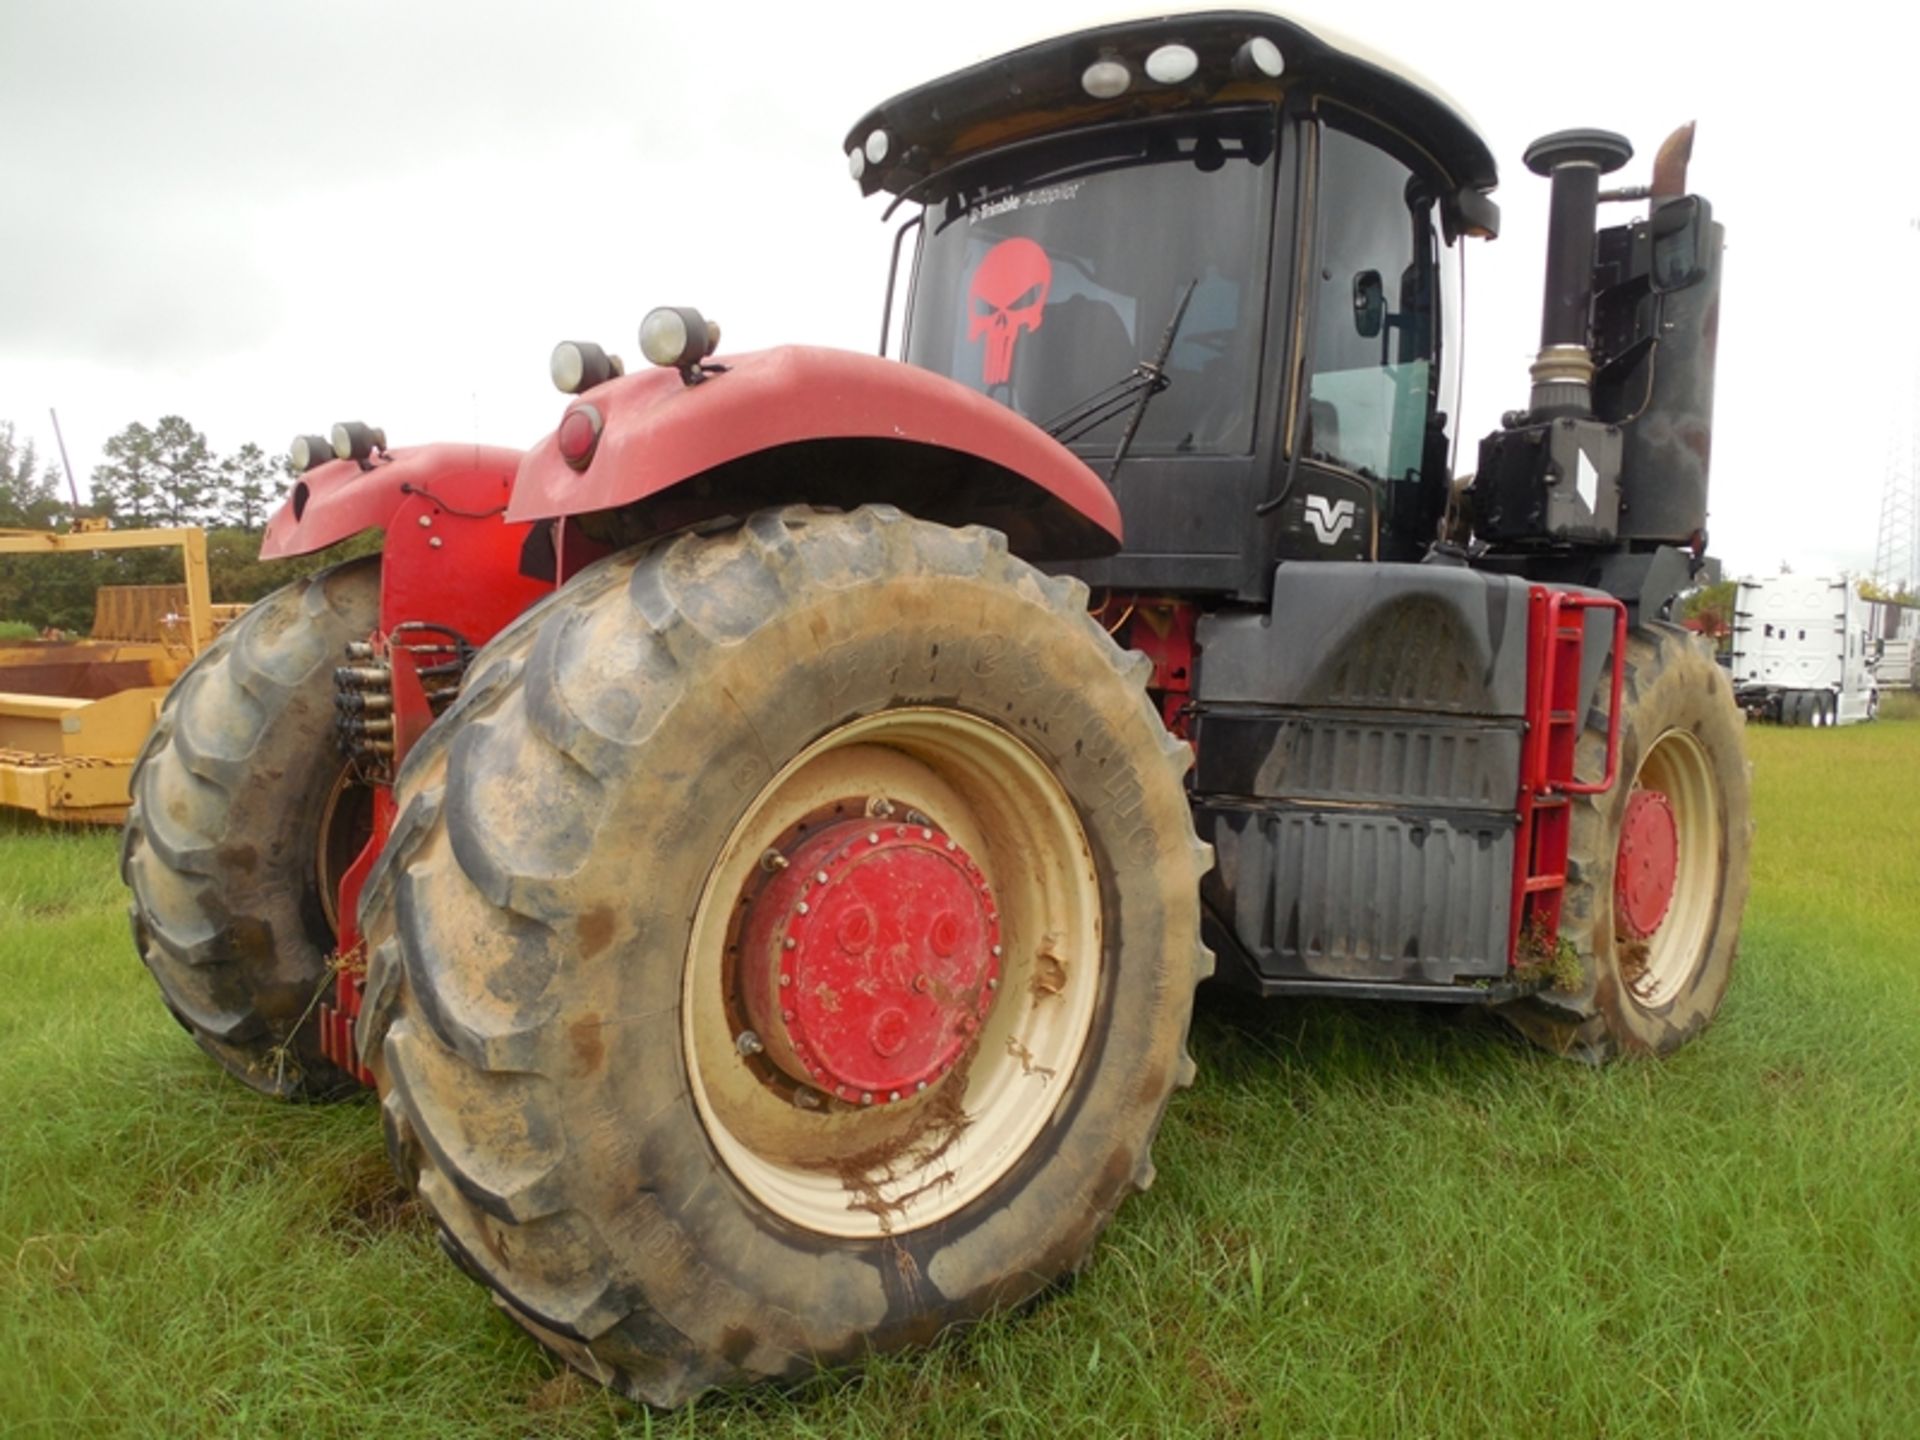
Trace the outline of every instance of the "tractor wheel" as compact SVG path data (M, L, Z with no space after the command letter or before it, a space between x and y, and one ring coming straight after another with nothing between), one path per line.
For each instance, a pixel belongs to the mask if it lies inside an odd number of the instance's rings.
M371 832L371 791L351 781L333 735L333 673L349 640L364 639L378 624L379 560L370 557L341 565L268 595L227 626L170 690L131 780L132 803L122 838L121 874L131 891L135 943L176 1018L208 1053L250 1087L282 1098L330 1099L358 1086L319 1053L316 1000L329 981L335 931L332 912L338 879Z
M1620 781L1605 794L1575 800L1561 935L1576 948L1582 974L1575 990L1551 989L1502 1010L1523 1033L1550 1049L1596 1063L1629 1054L1669 1055L1708 1024L1721 1004L1730 979L1747 894L1751 829L1748 766L1742 746L1742 724L1725 673L1679 629L1657 624L1632 631L1629 641L1620 744ZM1581 737L1580 773L1603 774L1606 750L1604 721Z
M390 1153L438 1221L444 1245L519 1324L582 1373L655 1406L677 1406L713 1386L774 1379L929 1340L948 1326L1021 1301L1080 1266L1118 1204L1153 1178L1149 1150L1171 1092L1194 1073L1185 1043L1195 985L1212 967L1199 941L1198 878L1209 864L1182 791L1189 750L1167 734L1144 691L1148 662L1122 653L1084 612L1085 587L1014 560L995 531L948 528L873 509L764 511L727 532L685 535L601 563L480 655L462 698L410 758L399 781L401 817L360 909L372 956L360 1041L379 1082Z

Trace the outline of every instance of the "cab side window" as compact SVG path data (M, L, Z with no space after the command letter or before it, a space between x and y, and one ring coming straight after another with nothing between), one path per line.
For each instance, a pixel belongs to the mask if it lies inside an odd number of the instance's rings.
M1430 425L1435 425L1440 308L1439 241L1433 198L1413 170L1385 150L1330 123L1322 131L1319 164L1320 259L1312 274L1312 331L1305 455L1383 481L1417 481L1428 463Z

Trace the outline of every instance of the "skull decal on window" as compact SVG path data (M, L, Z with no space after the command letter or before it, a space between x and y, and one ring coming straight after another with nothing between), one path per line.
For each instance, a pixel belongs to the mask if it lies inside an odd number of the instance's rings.
M1042 246L1025 236L1005 239L988 251L976 269L968 291L969 342L984 340L983 382L989 387L1010 381L1014 349L1021 334L1041 328L1051 277L1051 264Z

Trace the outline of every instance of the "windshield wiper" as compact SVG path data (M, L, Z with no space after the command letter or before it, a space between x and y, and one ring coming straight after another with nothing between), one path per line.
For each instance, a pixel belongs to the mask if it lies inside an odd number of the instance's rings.
M1131 414L1114 455L1106 481L1111 485L1131 446L1149 402L1172 383L1165 369L1174 343L1198 281L1197 276L1189 281L1165 330L1154 359L1140 361L1129 374L1049 421L1043 428L1063 444L1071 444L1118 415L1132 402Z

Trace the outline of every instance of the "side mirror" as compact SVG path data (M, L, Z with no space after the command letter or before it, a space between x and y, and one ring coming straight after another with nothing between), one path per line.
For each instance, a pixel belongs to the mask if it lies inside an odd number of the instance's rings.
M1380 335L1386 318L1387 308L1382 278L1378 270L1366 270L1355 274L1353 281L1353 306L1356 331L1363 338L1372 338Z

